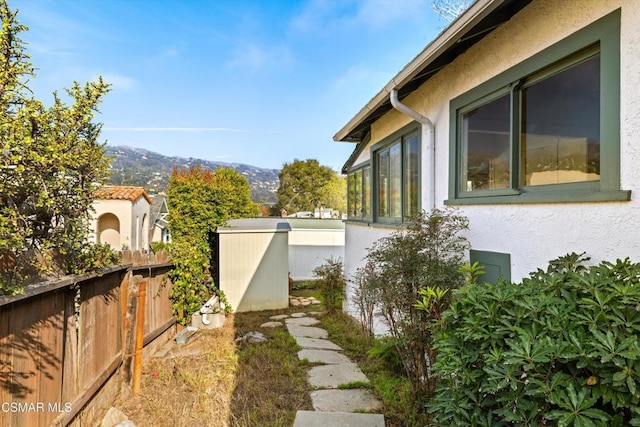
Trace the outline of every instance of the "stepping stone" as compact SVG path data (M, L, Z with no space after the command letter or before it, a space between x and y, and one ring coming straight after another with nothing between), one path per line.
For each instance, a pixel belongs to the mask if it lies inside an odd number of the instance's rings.
M306 317L306 313L298 312L300 313L294 313L290 314L290 317L295 318L297 318Z
M355 363L349 363L347 364L324 365L311 368L308 373L309 384L314 387L336 389L340 385L355 382L369 383L369 380Z
M291 336L298 337L302 337L322 339L328 339L328 334L326 330L317 327L301 326L293 324L287 324L287 328Z
M312 299L311 302L312 305L320 305L321 303L321 301L316 299Z
M294 299L292 300L290 300L290 305L295 307L300 306L300 302L298 300Z
M269 317L270 320L274 320L276 321L285 319L289 317L288 315L284 314L280 315L276 315Z
M368 390L355 389L349 390L315 390L310 393L314 409L317 411L332 412L372 412L380 409L382 405L380 401L371 395Z
M260 325L260 327L267 328L273 328L283 326L282 322L277 321L273 321L271 322L267 322Z
M379 414L363 414L357 413L335 412L301 411L297 411L293 427L385 427L384 415Z
M350 363L350 360L344 354L334 351L328 350L308 349L304 349L298 352L298 359L307 359L311 363L336 364L343 364Z
M299 337L294 337L298 345L303 348L312 349L338 350L340 351L343 349L329 340L309 338Z
M320 323L321 322L317 319L312 317L304 317L300 318L294 318L286 319L285 322L287 325L306 326L312 326Z
M308 315L315 316L319 316L324 314L323 312L317 311L311 311L307 312Z
M308 306L312 304L312 302L308 300L303 300L305 301L300 301L300 305L303 306Z

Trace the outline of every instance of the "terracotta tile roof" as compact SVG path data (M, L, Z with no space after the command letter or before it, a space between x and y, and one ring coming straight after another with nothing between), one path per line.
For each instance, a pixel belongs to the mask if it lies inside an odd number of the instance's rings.
M102 186L95 191L94 196L95 199L110 200L128 200L132 202L143 196L151 205L152 201L145 191L143 187L127 186Z

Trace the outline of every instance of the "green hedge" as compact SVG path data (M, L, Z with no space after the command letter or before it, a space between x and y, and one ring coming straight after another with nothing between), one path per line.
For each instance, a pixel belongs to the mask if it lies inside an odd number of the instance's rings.
M640 349L638 343L640 328L640 265L627 260L587 267L583 263L589 259L573 253L552 261L546 271L539 270L521 283L504 283L466 286L456 291L453 304L443 317L442 326L435 340L439 358L434 368L440 379L436 394L428 406L440 425L516 425L605 426L640 425Z

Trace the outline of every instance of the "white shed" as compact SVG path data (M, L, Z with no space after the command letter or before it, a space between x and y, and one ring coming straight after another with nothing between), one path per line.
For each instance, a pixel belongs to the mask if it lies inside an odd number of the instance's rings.
M227 226L218 228L218 276L219 286L236 312L255 311L288 308L288 241L290 226L286 219L276 218L262 218L260 219L241 219L228 221Z

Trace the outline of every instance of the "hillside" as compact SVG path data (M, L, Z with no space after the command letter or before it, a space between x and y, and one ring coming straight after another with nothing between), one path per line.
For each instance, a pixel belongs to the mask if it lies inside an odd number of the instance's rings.
M166 192L170 175L174 167L180 168L201 165L203 169L214 170L221 167L233 168L247 178L250 184L252 200L261 203L273 204L277 203L276 191L279 184L277 169L267 169L239 163L232 163L216 162L192 158L170 157L143 149L124 146L107 146L107 155L113 157L111 168L112 174L110 183L114 185L129 185L142 186L151 194Z

